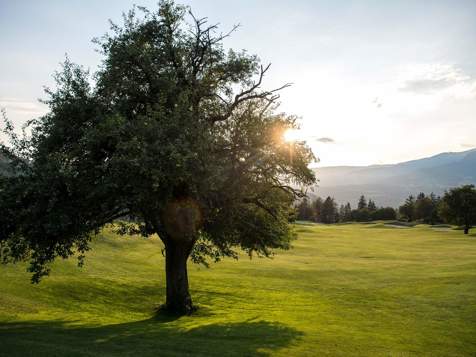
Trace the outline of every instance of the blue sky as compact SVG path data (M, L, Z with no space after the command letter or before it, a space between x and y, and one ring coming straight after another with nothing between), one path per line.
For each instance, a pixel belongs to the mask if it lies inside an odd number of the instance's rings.
M291 81L294 86L282 93L282 110L300 116L304 135L323 165L342 165L392 163L426 156L444 151L459 151L476 147L476 1L232 1L181 1L190 6L197 16L207 16L212 23L219 22L224 31L238 23L242 26L225 44L230 47L258 54L264 63L271 62L273 66L265 83L269 88ZM121 14L135 3L153 8L157 1L24 1L0 0L0 106L5 107L10 118L19 125L29 118L40 115L47 109L36 101L43 96L43 85L53 85L51 75L67 53L71 60L94 70L101 59L90 39L108 31L108 18L120 23Z

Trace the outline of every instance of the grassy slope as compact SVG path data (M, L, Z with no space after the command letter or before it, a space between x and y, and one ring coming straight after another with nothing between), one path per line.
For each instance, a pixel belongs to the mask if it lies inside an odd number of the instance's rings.
M37 286L30 285L23 266L0 267L0 355L67 356L100 355L199 355L208 356L273 354L287 356L321 355L450 356L471 356L476 354L476 237L464 237L461 231L437 231L421 226L413 228L390 228L379 225L336 225L332 226L297 226L299 237L291 251L281 253L272 260L243 258L238 261L228 260L208 269L190 266L191 289L195 301L202 307L195 316L176 319L163 317L153 318L153 307L162 301L164 294L163 259L157 239L147 240L115 237L106 231L97 241L82 270L76 268L74 261L60 262L55 266L52 275Z

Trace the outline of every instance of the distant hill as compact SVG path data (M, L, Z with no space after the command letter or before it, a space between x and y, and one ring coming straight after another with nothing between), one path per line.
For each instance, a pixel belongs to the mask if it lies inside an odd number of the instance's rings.
M420 192L441 194L448 188L470 183L476 184L476 148L462 152L453 152L443 153L427 158L390 165L352 166L340 166L319 168L315 171L319 181L318 186L313 193L321 197L332 196L340 203L350 202L354 207L361 194L376 201L377 205L386 205L398 207L410 193L415 195Z

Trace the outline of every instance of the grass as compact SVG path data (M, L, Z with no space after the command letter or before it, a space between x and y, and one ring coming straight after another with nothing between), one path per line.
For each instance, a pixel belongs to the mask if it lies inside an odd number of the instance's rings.
M52 275L38 285L31 285L24 265L0 267L0 355L11 356L158 356L248 356L252 355L313 356L476 356L476 235L465 236L459 231L438 231L422 225L406 229L391 228L382 224L348 225L296 225L299 236L292 250L280 253L273 259L253 259L227 260L208 269L190 265L191 292L200 309L194 316L177 318L154 315L154 308L164 301L164 263L159 240L117 237L107 230L97 238L83 268L78 270L73 260L55 263Z

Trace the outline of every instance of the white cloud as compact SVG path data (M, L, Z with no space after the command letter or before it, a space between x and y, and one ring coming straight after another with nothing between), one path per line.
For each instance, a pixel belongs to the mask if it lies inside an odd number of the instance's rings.
M418 64L406 67L401 70L400 77L400 90L406 92L413 94L433 94L440 92L454 96L461 97L476 96L476 79L467 75L459 68L453 65L435 63L437 64Z
M316 141L323 143L334 143L335 141L334 139L327 137L320 137L322 138L317 138Z
M27 101L15 98L0 98L0 107L6 109L8 113L9 111L23 114L40 115L45 114L46 110L45 106L38 102Z

